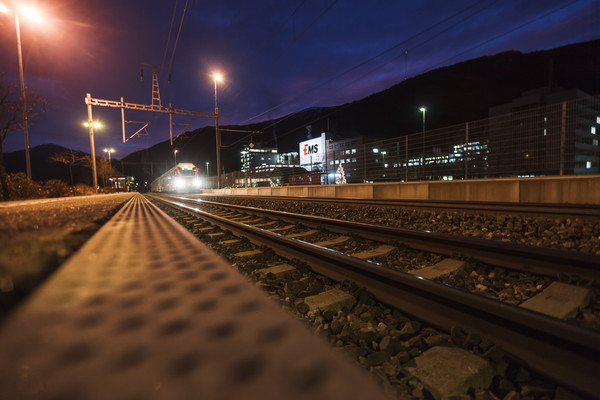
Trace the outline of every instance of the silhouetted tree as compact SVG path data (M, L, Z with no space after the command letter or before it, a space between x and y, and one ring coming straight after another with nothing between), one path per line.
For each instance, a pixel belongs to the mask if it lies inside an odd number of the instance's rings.
M96 169L97 175L101 177L102 185L104 188L105 184L105 178L112 176L119 175L119 172L110 166L108 159L101 157L96 156ZM93 168L92 163L92 159L91 155L86 154L80 158L81 162L81 165L91 169Z
M8 200L10 196L9 186L7 180L7 175L3 157L3 143L9 133L23 129L21 93L18 85L8 82L4 78L3 72L0 76L0 184L4 200ZM46 99L41 98L31 93L27 93L27 119L29 121L37 117L45 111Z
M62 163L68 166L69 170L70 178L70 183L72 191L74 196L76 195L74 185L72 168L75 166L80 165L82 161L82 157L80 153L70 149L66 149L49 157L49 161L55 162Z

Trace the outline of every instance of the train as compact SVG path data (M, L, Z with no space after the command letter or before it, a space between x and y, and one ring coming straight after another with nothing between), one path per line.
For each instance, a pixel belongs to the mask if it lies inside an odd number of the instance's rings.
M192 163L180 163L167 171L151 183L151 192L176 193L191 193L200 192L205 186L205 177L199 173L199 168Z

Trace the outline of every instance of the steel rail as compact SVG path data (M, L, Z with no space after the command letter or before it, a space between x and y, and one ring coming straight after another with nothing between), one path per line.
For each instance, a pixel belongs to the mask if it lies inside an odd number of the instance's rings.
M498 202L470 201L418 200L369 199L333 198L284 196L262 196L240 195L233 196L208 194L202 196L213 197L228 197L248 199L305 202L315 203L361 205L398 208L416 208L458 211L469 211L518 214L523 215L544 215L578 217L600 217L600 206L589 204L566 204L544 203L520 203Z
M455 289L445 285L305 242L217 216L193 206L152 196L168 205L210 221L247 238L254 243L262 245L266 244L284 258L297 258L305 261L317 272L339 281L348 279L364 286L381 301L399 309L447 332L455 325L470 332L477 332L502 347L508 355L539 373L588 396L596 396L600 389L600 334L539 313Z
M183 199L256 214L296 223L300 222L308 226L323 228L339 233L348 234L355 234L364 238L390 243L399 242L416 249L433 252L449 256L464 255L490 265L554 277L567 276L600 281L600 256L596 255L566 250L528 245L433 232L412 230L403 228L357 222L265 209L180 197L178 199Z

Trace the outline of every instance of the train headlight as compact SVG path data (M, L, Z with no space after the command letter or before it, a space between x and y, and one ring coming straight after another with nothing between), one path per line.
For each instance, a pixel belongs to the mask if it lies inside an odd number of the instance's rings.
M196 188L200 187L202 182L201 181L200 179L194 179L193 184L194 187Z
M177 178L174 180L174 184L175 188L182 188L184 186L184 182L183 179L179 178Z

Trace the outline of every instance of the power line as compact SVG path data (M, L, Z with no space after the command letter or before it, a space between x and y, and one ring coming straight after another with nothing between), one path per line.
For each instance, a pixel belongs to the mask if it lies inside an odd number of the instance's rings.
M175 3L173 10L169 32L168 34L162 61L160 65L164 65L166 58L171 38L171 35L175 18L177 8L178 0L176 0Z
M179 27L176 39L174 44L170 62L169 65L169 69L171 69L174 58L175 53L180 35L184 19L187 9L189 0L186 0Z
M528 21L513 28L484 41L460 53L446 59L430 67L430 68L434 68L447 62L453 59L469 52L483 45L491 42L516 31L524 27L540 20L546 17L563 9L571 6L580 0L575 0L569 3L558 7L543 14L538 17Z
M284 105L297 100L302 97L347 74L365 65L387 53L395 49L419 36L424 34L432 30L438 26L485 1L486 0L481 0L476 3L458 11L450 16L445 18L425 29L397 43L374 56L336 75L316 86L287 101L281 103L271 108L241 122L245 123L277 109Z
M333 0L314 20L297 36L294 37L294 40L297 40L305 34L318 20L322 17L336 4L338 0Z
M571 6L580 0L575 0L567 4L560 6L541 15L493 37L485 40L458 54L452 56L434 65L430 66L427 70L430 70L447 62L453 59L469 52L483 45L498 39L524 27L540 20L563 9ZM307 124L311 124L321 120L343 110L351 105L350 103L343 106L337 107L331 112L325 115L311 121ZM298 111L287 116L264 128L264 130L268 129L286 119L298 113ZM375 71L376 69L344 85L347 86ZM277 136L282 137L295 131L299 126ZM391 59L386 64L392 61Z

